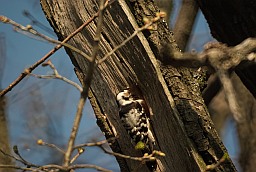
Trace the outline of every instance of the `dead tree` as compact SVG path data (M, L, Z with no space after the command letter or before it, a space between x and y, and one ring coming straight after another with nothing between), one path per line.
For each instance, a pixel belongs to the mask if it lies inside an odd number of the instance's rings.
M194 70L182 67L176 68L161 64L160 52L163 44L170 44L174 50L178 50L177 46L174 41L172 32L169 31L167 24L163 21L159 21L154 29L149 31L140 32L131 40L104 61L96 66L93 76L93 80L90 88L90 101L93 107L97 120L98 125L107 138L113 137L117 137L116 141L110 145L113 151L132 156L142 156L140 152L135 150L128 135L122 126L118 115L118 111L115 96L120 90L130 85L137 84L140 88L148 104L152 109L154 115L152 121L154 133L157 141L156 149L164 152L166 156L159 158L159 165L157 171L178 171L182 172L193 171L205 171L207 165L214 164L218 162L227 152L215 129L206 107L202 98L201 91L205 81L201 81L201 73L195 77ZM98 60L123 42L140 27L144 25L143 18L153 19L158 11L152 0L127 1L121 0L113 2L106 8L101 37L100 47ZM64 39L94 15L99 9L97 1L93 0L41 0L41 4L45 14L49 22L54 29L60 41ZM92 45L96 27L97 19L95 19L88 26L67 42L90 55L92 54ZM66 50L75 68L81 77L88 77L87 72L89 62L77 53L73 52L69 49ZM140 167L140 163L133 160L116 157L122 171L134 171L139 169L139 171L147 171L145 166ZM225 161L215 168L215 171L237 171L229 157Z

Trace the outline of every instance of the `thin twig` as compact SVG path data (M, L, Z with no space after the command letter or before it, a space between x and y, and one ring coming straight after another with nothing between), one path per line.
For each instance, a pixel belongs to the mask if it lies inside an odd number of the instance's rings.
M60 152L60 153L65 154L65 151L60 148L54 144L52 144L45 142L41 139L39 139L38 141L37 139L37 144L43 146L47 146L55 149Z
M17 169L25 171L34 171L34 169L25 167L22 167L14 165L4 165L0 164L0 168L13 169Z
M74 121L72 129L68 143L68 146L64 156L64 159L63 166L68 167L70 163L70 160L72 152L72 148L74 144L77 134L78 130L82 115L83 110L86 100L86 99L83 94L84 91L82 91L79 102L77 108L76 116Z
M20 155L19 151L18 146L15 145L13 148L14 153L17 155L19 156L17 157L19 157L21 161L19 162L22 162L24 165L32 167L39 167L39 165L36 165L27 161Z
M76 115L75 119L69 140L68 145L68 147L64 157L64 161L63 165L67 167L68 166L69 166L71 155L73 150L74 142L75 141L78 130L82 115L82 110L83 112L84 105L88 96L88 93L89 89L93 76L93 74L95 66L95 61L99 48L99 44L101 33L103 21L104 5L104 0L101 0L100 3L98 19L96 33L94 40L92 56L92 61L88 66L87 79L86 77L83 85L82 83L83 87L83 91L82 91L78 106ZM105 4L109 1L107 0Z
M111 172L111 170L106 169L96 165L86 164L77 164L73 165L68 168L68 170L75 169L90 168L95 169L99 171L106 172Z
M31 73L32 74L28 74L30 75L41 79L58 79L63 81L73 86L79 90L79 92L82 92L82 87L78 84L72 81L67 78L60 75L54 75L56 74L52 75L39 75Z
M77 48L67 43L62 43L62 42L51 38L43 34L42 34L36 30L30 25L27 25L26 27L8 18L6 23L13 25L15 27L15 31L23 33L23 32L28 36L32 38L37 39L38 37L51 43L58 44L60 44L76 52L82 56L86 59L90 61L92 61L91 60L90 56L85 53ZM20 30L22 31L19 31Z
M23 160L20 159L14 156L10 155L6 153L2 150L0 148L0 152L4 154L6 156L8 156L22 163L27 166L30 166L31 168L27 168L13 165L6 165L0 164L0 168L21 169L19 170L30 171L39 172L43 171L47 171L51 169L67 170L65 171L73 169L88 168L92 168L101 171L109 172L111 170L108 170L104 168L94 165L88 164L78 164L70 166L67 168L65 168L65 167L53 164L43 165L45 166L40 166L29 163L22 158ZM44 145L48 145L46 146L57 148L56 146L51 146L54 144L49 144L44 142ZM80 150L79 154L83 153ZM63 151L61 149L57 149L59 150ZM33 167L37 167L36 168L32 168Z
M78 151L76 155L70 160L70 164L72 164L83 152L84 154L84 149L82 148L78 148L77 151Z
M57 70L53 64L49 59L46 63L43 63L43 66L51 66L49 67L53 70L53 74L51 75L39 75L31 73L29 75L39 78L44 79L58 79L63 81L73 86L79 90L81 93L82 91L82 87L78 84L77 83L72 81L65 77L59 74Z
M90 143L81 144L74 147L72 148L75 149L76 149L84 147L96 146L100 146L106 143L111 142L117 139L115 138L117 137L112 137L114 138L109 138L109 139L96 142Z
M85 27L90 23L97 17L98 17L99 13L100 12L97 12L89 19L84 23L77 29L72 33L65 38L61 43L63 43L57 45L44 56L38 61L34 64L32 65L28 68L23 71L20 76L13 81L9 86L0 92L0 97L4 96L7 92L11 91L13 87L14 87L24 78L30 73L37 67L45 61L52 55L62 47L64 45L61 44L65 43L67 42L73 37L77 34ZM104 6L104 10L107 6L107 5L112 3L114 2L113 0L109 2L107 0ZM3 16L0 16L0 21L5 22L7 18Z
M32 24L38 26L40 28L53 36L56 36L53 30L46 26L35 18L31 13L30 15L30 12L26 10L24 10L23 13L23 15L29 19L30 19Z
M46 165L36 168L31 168L23 167L12 165L4 165L0 164L0 168L17 169L23 170L26 171L38 172L56 170L68 171L76 169L81 169L88 168L95 169L99 171L106 172L110 172L112 171L99 166L90 164L77 164L67 167L68 168L58 165L52 164Z
M4 155L9 157L19 162L24 163L22 162L24 161L19 158L10 154L6 153L1 149L0 148L0 152Z
M103 147L101 145L100 147L105 153L119 157L127 159L131 159L132 160L145 162L146 161L151 161L156 160L156 157L154 156L165 156L165 154L163 152L154 150L151 154L144 154L143 157L134 157L118 153L110 151L109 151Z
M211 171L215 169L219 166L228 158L228 154L226 152L219 161L215 164L207 165L205 172L207 171Z

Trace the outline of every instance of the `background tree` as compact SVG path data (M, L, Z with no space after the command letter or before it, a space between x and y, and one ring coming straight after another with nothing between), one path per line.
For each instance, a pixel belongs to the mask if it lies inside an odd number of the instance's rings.
M211 29L211 33L217 40L230 46L236 45L240 43L245 39L251 37L255 37L256 31L255 33L256 22L254 16L256 15L255 10L256 2L251 1L247 0L243 1L235 0L237 1L209 1L205 2L198 0L198 3L208 22ZM240 140L241 152L240 159L240 163L244 171L251 171L255 168L253 164L255 164L255 152L254 148L255 142L255 137L254 132L249 132L256 130L252 124L255 118L255 114L253 109L255 108L255 98L256 92L255 85L256 81L255 72L255 63L245 61L237 66L234 70L240 79L250 92L249 94L245 89L242 89L243 86L238 87L238 84L233 84L237 87L236 92L238 96L239 104L243 112L240 117L234 116L234 118L238 127L238 131ZM233 83L239 83L239 79L235 79L237 80ZM254 98L250 95L252 94Z
M8 133L8 126L6 118L6 98L4 97L0 97L0 132L1 130L0 138L1 148L5 150L7 152L5 153L10 153L10 147ZM0 33L0 72L0 91L2 88L2 79L6 57L6 46L5 38L4 34ZM0 162L1 162L5 164L13 164L12 160L10 157L6 157L4 154L0 153Z

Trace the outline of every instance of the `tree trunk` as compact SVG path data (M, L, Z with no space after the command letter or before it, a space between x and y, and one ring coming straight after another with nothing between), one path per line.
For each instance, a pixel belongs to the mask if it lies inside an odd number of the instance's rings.
M6 117L6 102L7 100L5 96L1 96L3 97L0 97L0 149L4 151L5 153L10 154L11 154L9 139L8 123ZM2 78L4 69L4 65L6 60L6 45L5 38L4 34L0 33L0 67L0 89L2 92ZM10 157L5 155L0 152L0 164L7 164L9 165L14 164L11 158ZM12 172L15 170L13 169L9 169L10 172ZM1 168L0 170L1 172Z
M1 146L0 149L6 153L9 154L11 154L9 140L9 134L7 126L8 126L7 123L5 110L6 104L6 97L0 97L0 132L0 142ZM5 155L0 152L0 164L6 165L6 164L10 165L13 164L12 159L8 156ZM13 169L9 169L10 171L10 172L14 171ZM0 170L1 172L1 168Z
M153 125L153 129L157 144L156 149L165 153L166 157L160 157L157 171L177 171L181 172L194 171L205 171L206 165L215 163L227 152L216 132L203 101L200 90L200 82L192 76L193 71L183 68L176 69L170 66L163 66L157 59L162 44L167 43L172 44L175 49L177 46L174 42L172 33L168 29L166 22L160 21L157 26L157 30L140 33L134 38L117 51L103 63L98 65L94 73L91 91L90 99L96 115L98 124L107 138L115 136L118 136L116 142L110 146L114 152L118 152L132 156L141 156L140 152L134 149L134 146L130 143L130 139L123 127L119 118L115 96L120 90L132 85L138 84L148 104L152 109L154 115L152 121ZM107 9L104 16L102 39L100 43L100 50L98 59L102 58L105 54L120 44L138 28L138 25L143 26L143 17L153 18L158 10L154 5L152 1L136 1L132 2L120 0L112 3ZM90 18L98 9L97 1L93 0L41 0L42 7L48 20L54 29L60 40L62 40ZM92 51L92 46L93 38L96 28L97 18L78 34L69 41L68 43L76 47L90 55ZM76 69L86 76L88 63L84 58L68 49L66 49ZM127 159L117 158L122 171L147 171L146 166L141 166L138 162ZM228 157L227 160L215 169L217 171L237 171Z

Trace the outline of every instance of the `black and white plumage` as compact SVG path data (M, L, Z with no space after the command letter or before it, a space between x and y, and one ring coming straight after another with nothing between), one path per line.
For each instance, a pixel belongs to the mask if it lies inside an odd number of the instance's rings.
M151 131L150 130L150 114L149 109L144 100L144 99L134 94L130 88L128 88L118 93L116 97L119 108L119 115L124 127L127 131L134 143L136 144L140 142L145 143L143 144L147 147L145 148L150 150L149 154L152 150L152 146L155 142L155 140Z

